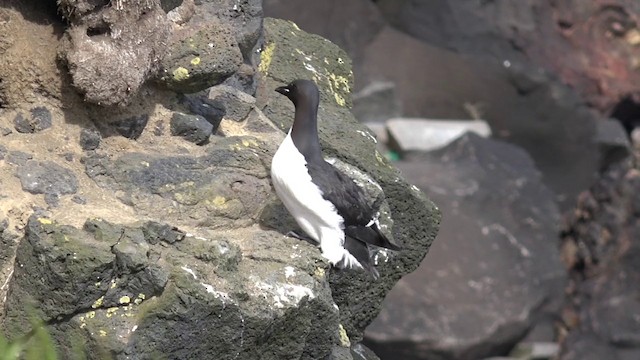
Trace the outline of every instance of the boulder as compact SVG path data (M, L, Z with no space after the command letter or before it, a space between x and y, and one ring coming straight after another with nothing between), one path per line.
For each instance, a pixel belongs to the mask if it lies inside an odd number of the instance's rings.
M164 56L167 39L171 32L170 24L158 1L136 0L124 2L103 2L62 0L58 2L60 11L70 22L71 26L66 33L66 40L61 51L61 55L69 69L74 87L91 103L108 106L128 103L132 94L136 94L140 88L150 76L158 70L158 63Z
M381 313L367 329L365 343L383 358L473 360L491 356L506 355L513 346L524 337L542 315L558 310L563 294L565 273L556 244L560 215L552 192L542 183L540 174L527 154L515 146L469 133L441 150L417 155L398 165L405 177L436 200L445 216L438 237L419 269L403 278L386 297Z
M214 126L201 116L195 115L188 115L180 113L174 113L171 120L171 134L175 136L180 136L187 140L199 145L202 145L208 142Z
M563 232L562 248L564 261L569 269L571 282L568 288L568 299L563 317L565 329L569 333L562 345L562 359L594 359L603 354L612 359L634 359L640 356L640 321L629 314L636 314L640 309L640 301L637 296L640 279L640 271L637 265L640 252L640 224L637 219L640 212L640 201L637 195L640 188L640 172L637 151L633 159L613 166L606 172L601 180L589 191L582 194L576 210L572 213Z

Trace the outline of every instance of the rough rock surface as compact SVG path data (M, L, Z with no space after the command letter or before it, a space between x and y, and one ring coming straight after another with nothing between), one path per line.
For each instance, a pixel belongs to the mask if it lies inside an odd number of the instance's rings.
M180 113L174 113L171 120L171 134L175 136L180 136L187 140L199 145L203 145L208 141L214 126L201 116L195 115L188 115Z
M32 133L44 130L51 127L51 114L49 110L45 107L36 107L30 110L30 116L25 118L23 114L19 114L15 117L14 121L14 125L16 130L21 133Z
M60 358L70 358L79 343L90 360L106 355L115 359L138 358L297 359L331 358L332 354L341 354L341 359L376 359L358 344L365 327L376 315L384 295L401 276L417 268L436 234L440 213L423 194L409 186L375 150L375 142L348 111L352 81L349 59L336 46L319 37L306 34L289 23L271 20L266 30L267 45L263 49L258 95L244 122L220 117L218 134L202 147L169 134L171 115L188 107L175 93L149 88L124 100L131 106L98 111L73 93L65 77L56 78L62 85L51 88L52 96L26 85L20 89L51 111L52 126L46 131L24 134L15 132L1 138L7 155L0 162L0 217L3 236L20 239L15 262L9 249L7 264L0 269L1 292L8 292L0 317L5 334L14 339L29 331L29 319L34 313L43 319L58 348ZM371 190L384 191L390 235L406 249L379 259L380 280L372 283L365 273L332 270L314 245L284 236L292 221L274 194L268 177L270 160L292 119L293 109L287 100L272 90L295 77L314 77L322 90L321 135L327 154L343 162L354 176L364 170L370 175L359 179ZM15 171L31 163L62 165L77 178L76 196L46 197L25 192ZM243 11L259 12L259 1L233 2L198 2L233 17L244 31ZM24 18L36 18L39 13L9 8L10 25L22 24L31 36L36 27ZM0 113L0 127L10 127L17 112L33 106L10 97L11 108ZM96 126L102 135L98 148L85 151L81 144L82 130ZM162 11L176 11L174 20L189 14L164 1ZM6 159L18 153L33 157L17 164ZM249 33L238 37L249 48L253 37ZM91 7L84 15L103 14ZM47 51L44 60L55 61ZM9 80L8 88L20 88ZM230 6L216 9L217 3Z
M532 62L558 74L562 80L578 90L591 104L603 111L612 111L616 104L629 97L637 104L640 79L637 69L640 58L640 30L638 26L640 3L634 0L592 1L577 1L573 0L547 1L528 0L515 2L503 1L476 2L468 1L434 1L380 0L378 4L385 17L396 27L430 44L468 54L492 57L500 61L523 62ZM610 69L603 73L602 68Z
M566 360L589 359L637 359L640 355L640 321L636 315L640 310L640 301L637 296L640 282L640 272L637 259L640 249L640 223L637 218L640 213L640 178L639 157L636 152L634 159L612 167L591 190L582 194L577 208L568 221L564 232L562 249L564 261L570 270L569 300L563 318L568 334L564 341L561 359Z
M400 280L386 298L380 315L367 329L366 344L383 358L474 360L490 356L505 355L529 330L546 311L557 311L562 301L565 274L556 245L559 217L559 212L551 191L541 183L541 176L524 150L502 142L468 134L439 151L425 154L398 165L406 178L435 199L445 215L438 238L419 269Z
M258 44L262 22L262 12L261 1L255 0L234 1L230 0L197 1L189 0L177 1L143 0L106 2L62 0L58 2L61 14L72 24L66 32L66 39L61 54L70 71L74 86L89 102L105 106L130 104L149 79L155 79L174 90L187 93L200 91L217 84L237 73L247 83L252 84L257 55L253 50ZM244 63L244 71L239 71Z
M62 56L68 66L74 85L87 101L101 105L114 105L123 103L139 90L142 85L158 68L158 62L163 58L167 39L170 33L170 24L158 0L142 0L105 2L61 0L59 6L64 16L73 24L66 32L67 40L62 51Z

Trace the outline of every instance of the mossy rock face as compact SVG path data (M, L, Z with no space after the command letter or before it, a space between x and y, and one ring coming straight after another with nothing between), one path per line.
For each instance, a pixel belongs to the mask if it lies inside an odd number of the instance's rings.
M351 95L354 80L351 68L351 60L343 50L320 36L306 33L299 28L292 22L267 18L264 22L265 39L260 58L261 62L258 68L261 73L274 81L286 84L296 79L307 79L315 81L322 90L321 103L326 104L333 104L343 107L351 108L352 104Z
M393 224L391 231L394 241L404 248L399 253L380 253L378 269L382 279L372 283L364 273L332 271L329 276L333 297L340 309L341 322L352 342L361 340L364 329L375 317L386 294L401 276L415 270L426 254L437 233L441 214L436 206L415 187L407 183L384 157L375 149L375 139L368 130L356 120L349 110L351 103L350 91L353 80L350 61L344 52L335 45L320 37L303 32L292 22L274 19L264 19L265 43L261 56L261 84L258 89L257 102L267 117L284 131L288 131L293 121L294 107L288 99L275 92L275 88L299 78L311 79L317 83L321 93L321 102L319 112L319 134L325 157L335 158L369 176L383 190ZM357 181L358 176L352 175Z
M99 219L88 219L82 229L61 225L47 218L32 216L27 223L27 232L18 249L15 272L5 307L4 330L10 337L19 337L30 330L29 318L34 315L42 319L56 342L62 358L71 358L81 351L91 359L102 359L100 354L111 354L112 358L202 358L230 359L243 358L282 359L315 358L329 353L334 345L339 343L339 318L325 274L328 268L311 246L301 246L297 240L257 229L222 236L197 237L165 224L149 222L127 225L115 224ZM162 226L171 228L172 236L158 238L152 235ZM243 255L238 244L250 244L251 253Z

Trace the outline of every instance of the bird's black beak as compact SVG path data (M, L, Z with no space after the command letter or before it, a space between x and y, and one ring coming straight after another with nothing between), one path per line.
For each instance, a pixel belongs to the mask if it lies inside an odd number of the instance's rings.
M275 91L286 96L288 96L290 94L290 90L288 86L283 86L276 88Z

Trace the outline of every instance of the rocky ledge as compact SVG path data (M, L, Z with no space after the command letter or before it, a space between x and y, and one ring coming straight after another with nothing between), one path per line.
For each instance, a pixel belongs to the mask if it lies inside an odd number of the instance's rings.
M143 359L161 357L172 359L376 359L375 355L359 343L365 327L374 319L388 290L404 275L418 268L437 232L440 212L417 188L407 184L375 149L375 139L350 113L352 78L350 60L341 49L320 37L302 32L294 23L263 18L259 1L113 1L109 3L59 1L59 10L69 22L64 25L54 12L26 4L0 6L0 25L9 35L0 44L3 51L0 75L0 240L1 319L5 335L12 340L30 332L33 316L43 321L62 359L84 352L88 359ZM332 270L314 245L285 236L295 225L273 192L268 174L271 158L292 120L293 106L272 89L296 78L314 79L321 89L320 136L327 155L332 158L374 196L385 195L385 222L389 233L404 249L398 253L378 252L376 256L381 278L375 282L362 272Z

